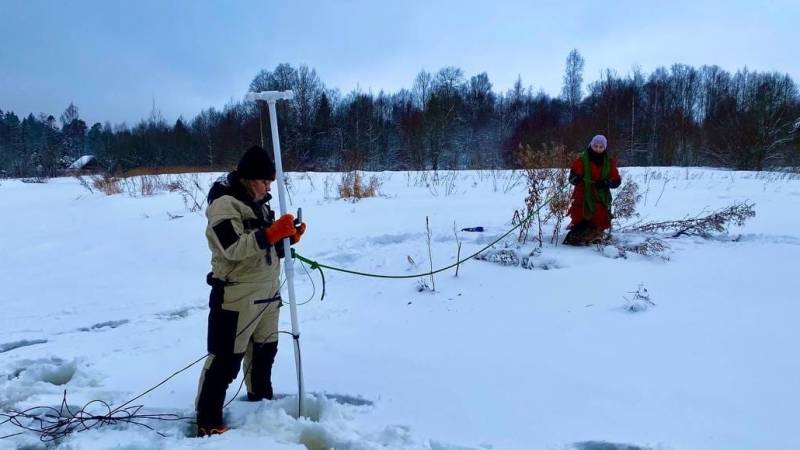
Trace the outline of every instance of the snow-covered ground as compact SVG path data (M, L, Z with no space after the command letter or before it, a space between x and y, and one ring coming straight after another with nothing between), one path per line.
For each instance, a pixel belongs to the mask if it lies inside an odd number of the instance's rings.
M685 217L747 199L755 203L757 216L728 237L670 239L669 261L629 254L627 259L612 259L594 249L545 246L540 256L550 270L530 270L474 260L435 278L436 292L419 292L417 280L382 280L326 271L327 297L319 302L320 280L313 272L317 298L298 307L309 417L297 419L294 362L290 339L282 335L273 381L284 397L268 403L232 402L225 414L234 431L207 439L190 438L186 422L152 422L165 437L135 425L104 427L76 434L46 448L32 432L0 440L0 448L121 449L251 448L368 449L800 449L798 432L800 303L794 281L800 256L800 181L780 174L659 168L623 170L623 176L635 177L647 194L638 209L647 220ZM42 185L0 180L0 250L0 410L60 405L65 388L70 406L98 399L117 406L205 354L209 258L202 213L188 213L178 192L145 197L91 193L72 178L61 178ZM387 274L411 274L429 269L425 217L431 219L433 266L450 265L457 255L454 227L485 226L485 233L459 233L465 256L509 228L513 209L523 206L524 183L508 189L510 173L461 172L433 187L418 183L418 174L382 173L382 196L354 203L333 198L338 175L292 174L292 209L302 205L309 229L298 248L301 254L327 264ZM200 364L139 400L143 413L192 415ZM637 314L625 311L626 301L641 283L657 305ZM306 302L314 292L310 280L300 268L297 277L298 302ZM6 423L0 426L0 437L20 431ZM290 330L287 307L281 317L282 329ZM216 175L201 176L206 184ZM232 399L239 380L228 392Z

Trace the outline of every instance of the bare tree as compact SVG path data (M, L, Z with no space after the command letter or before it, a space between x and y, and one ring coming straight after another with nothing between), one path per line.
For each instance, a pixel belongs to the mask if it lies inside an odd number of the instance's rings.
M583 79L584 59L580 54L577 49L573 49L569 54L566 60L566 65L564 77L563 76L562 98L567 104L570 110L572 119L576 118L577 110L582 98L582 87Z
M420 109L424 109L430 97L433 83L433 78L431 74L425 70L421 70L415 78L412 93L416 107Z
M70 103L63 113L61 114L60 119L62 127L67 126L75 120L79 119L79 112L77 107L71 102Z

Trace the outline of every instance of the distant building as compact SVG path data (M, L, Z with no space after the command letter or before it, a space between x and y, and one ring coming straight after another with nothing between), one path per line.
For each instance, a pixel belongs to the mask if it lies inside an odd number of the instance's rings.
M99 173L103 169L101 169L97 160L93 155L84 155L79 158L69 165L65 171L67 175L87 175Z

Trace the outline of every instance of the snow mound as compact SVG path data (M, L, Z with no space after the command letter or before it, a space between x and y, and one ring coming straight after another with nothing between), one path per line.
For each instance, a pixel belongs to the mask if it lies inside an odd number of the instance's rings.
M48 383L53 385L60 386L65 385L71 381L76 374L78 365L76 360L65 361L59 358L48 358L36 360L24 360L19 362L16 369L9 375L8 379L15 379L24 384L30 384L40 382Z
M477 256L476 259L491 262L505 266L517 266L525 269L534 270L543 270L558 269L563 267L561 263L555 258L547 256L543 256L541 249L535 248L528 252L523 249L504 248L502 249L490 249Z
M39 401L35 396L61 396L65 387L71 389L95 385L96 381L81 370L82 366L80 359L64 359L56 357L18 360L4 367L5 376L0 376L0 409L16 409L22 402Z

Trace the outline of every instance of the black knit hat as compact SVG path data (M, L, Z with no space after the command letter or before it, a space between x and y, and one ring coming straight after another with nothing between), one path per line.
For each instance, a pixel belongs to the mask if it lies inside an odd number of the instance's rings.
M270 155L260 146L252 146L244 153L239 162L237 167L237 171L241 178L253 180L274 180L276 176L276 170L275 165Z

